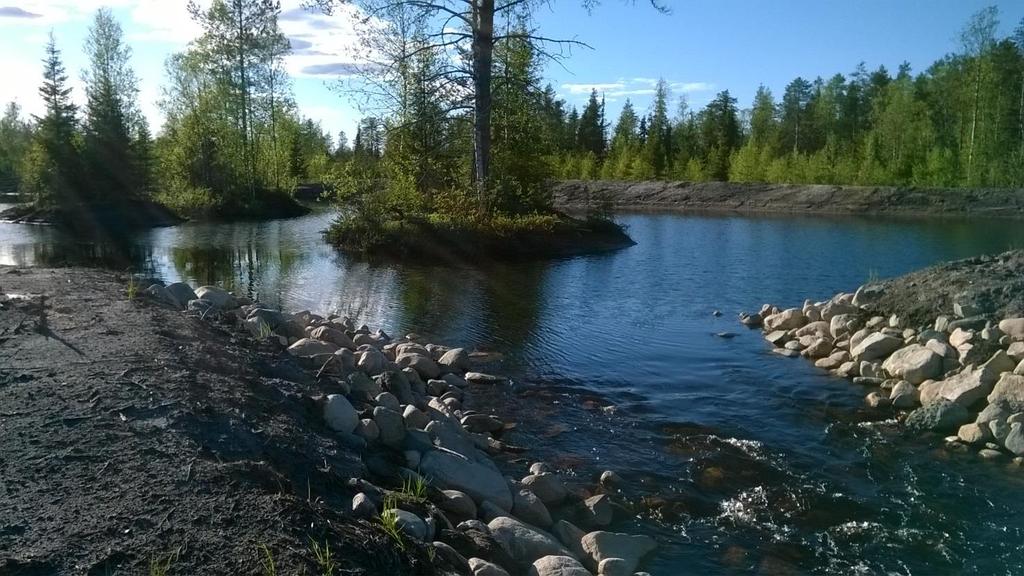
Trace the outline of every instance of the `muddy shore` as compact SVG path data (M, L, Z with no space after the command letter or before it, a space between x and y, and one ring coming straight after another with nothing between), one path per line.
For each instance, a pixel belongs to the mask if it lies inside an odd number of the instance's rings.
M474 401L509 383L504 377L471 371L495 365L493 355L444 348L354 327L348 319L267 310L214 287L195 289L95 270L0 267L0 520L0 575L87 574L507 574L511 575L594 574L625 568L631 575L656 545L650 537L610 532L612 520L627 513L614 495L615 473L567 486L552 467L531 460L505 436L514 427ZM322 552L329 546L334 572L328 572Z
M621 210L675 211L844 215L878 215L1024 218L1024 189L936 189L897 187L755 184L712 182L681 182L561 181L552 186L556 206L569 210L603 207Z

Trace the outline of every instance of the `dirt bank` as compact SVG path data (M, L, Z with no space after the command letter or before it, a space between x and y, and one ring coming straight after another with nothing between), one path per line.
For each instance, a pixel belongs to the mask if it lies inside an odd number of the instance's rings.
M1024 316L1024 250L1015 250L996 255L985 255L941 264L878 283L881 291L879 298L866 306L870 311L888 316L894 314L904 319L912 326L931 324L937 316L954 317L956 304L972 312L967 315L980 315L997 322L1001 318Z
M1012 217L1017 218L1024 216L1024 189L940 189L815 185L746 184L732 183L581 181L564 181L554 184L555 205L566 209L600 205L604 203L613 209L785 213L919 215Z
M330 390L280 349L260 345L223 324L190 316L147 299L126 297L127 280L106 272L81 269L0 269L0 294L30 294L30 299L0 299L0 533L0 575L102 574L165 574L151 570L154 562L171 566L167 574L266 574L269 553L279 574L321 574L310 542L329 542L340 573L384 575L437 573L419 546L400 553L378 526L338 511L349 509L347 480L364 470L357 453L343 447L326 427L311 397Z

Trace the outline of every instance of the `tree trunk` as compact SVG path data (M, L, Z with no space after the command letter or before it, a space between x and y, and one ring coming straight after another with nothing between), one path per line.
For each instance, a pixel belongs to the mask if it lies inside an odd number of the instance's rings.
M251 200L255 202L255 192L253 174L251 142L249 130L249 85L246 66L246 38L243 8L240 1L236 0L237 16L237 33L238 67L239 65L242 114L243 160L247 182L250 192Z
M979 55L976 73L972 117L969 140L967 180L968 185L972 185L972 177L974 160L976 131L979 108L980 90L982 66L981 55Z
M474 93L474 173L480 207L482 211L487 209L487 190L490 177L491 133L492 97L491 88L493 53L494 0L474 0L473 7L472 46Z

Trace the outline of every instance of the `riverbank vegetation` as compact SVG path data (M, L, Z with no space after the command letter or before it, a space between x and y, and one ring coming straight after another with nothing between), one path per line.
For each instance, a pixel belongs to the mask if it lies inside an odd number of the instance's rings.
M723 181L808 184L905 185L936 187L1015 187L1024 185L1024 22L1010 38L996 38L999 11L992 6L975 14L961 31L959 52L947 55L916 75L905 62L894 74L883 66L871 71L862 63L850 74L810 80L799 77L787 85L780 99L764 86L759 89L750 108L743 110L728 90L722 91L702 110L693 110L680 98L674 115L669 85L660 82L652 109L644 114L627 102L614 126L605 121L603 100L595 91L581 114L552 104L545 109L561 139L558 153L551 160L560 179L594 179Z
M202 25L203 35L167 62L168 84L161 104L167 120L156 139L138 105L138 82L131 65L131 48L124 42L122 29L107 8L97 11L83 49L90 63L83 73L87 105L77 107L56 38L51 33L44 60L44 81L39 91L46 107L43 115L25 119L16 103L9 104L0 122L0 186L31 204L13 209L7 217L66 223L99 218L105 225L165 223L173 219L164 207L183 217L243 218L293 216L307 211L287 194L296 182L321 178L317 166L325 166L331 151L328 137L316 123L301 118L291 97L281 62L289 47L276 22L279 9L270 3L217 1L206 10L192 7L193 17ZM156 218L139 218L140 210Z

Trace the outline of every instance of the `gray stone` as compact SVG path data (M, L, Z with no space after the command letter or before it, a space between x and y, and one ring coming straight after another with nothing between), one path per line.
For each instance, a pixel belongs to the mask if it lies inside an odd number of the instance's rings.
M293 356L304 357L310 357L322 354L334 354L338 349L337 345L309 338L303 338L288 347L287 351Z
M988 448L983 448L978 453L981 458L988 460L998 459L1003 457L1003 454L997 450L992 449Z
M545 556L571 556L570 552L563 547L553 536L539 529L527 525L513 518L506 516L502 516L489 521L488 526L493 537L512 558L519 564L530 564Z
M462 518L475 518L477 515L477 508L471 497L463 492L456 490L443 490L441 493L441 498L437 503L438 507L445 511Z
M596 569L602 560L609 558L620 558L627 561L630 573L637 568L642 558L656 549L657 544L650 536L632 535L601 531L587 533L581 540L582 549L588 554L587 560L590 567Z
M396 411L380 406L376 406L373 411L373 418L378 427L380 432L379 439L386 445L395 448L400 448L406 432L404 421L402 415Z
M513 502L512 494L503 476L489 460L471 460L456 454L437 450L426 452L421 460L420 469L422 474L430 479L431 483L443 489L454 489L464 492L478 503L489 501L503 510L511 510Z
M862 361L870 361L883 359L893 352L902 347L904 343L902 339L891 336L881 333L874 333L863 339L851 352L854 359Z
M916 385L926 380L939 377L942 373L942 358L933 351L919 344L913 344L895 351L883 362L883 369L895 378L900 378Z
M198 297L189 284L182 282L177 282L166 285L166 289L175 299L181 308L184 308L185 304L191 300L198 299Z
M957 436L961 441L970 444L977 444L985 442L992 438L992 434L987 422L980 424L976 422L965 424L960 427Z
M1009 318L1000 321L998 325L999 329L1014 341L1024 341L1024 318Z
M379 439L380 431L376 423L371 419L362 419L354 433L369 442L375 441Z
M509 381L507 377L476 372L468 372L464 375L464 379L468 382L474 384L505 384Z
M407 405L403 412L403 418L405 422L406 428L419 429L424 429L431 421L428 415L414 406L412 405Z
M361 371L371 376L379 374L385 369L386 357L378 350L371 348L356 354L356 367Z
M614 512L610 496L603 494L590 497L584 500L582 504L583 508L586 512L585 521L580 523L585 526L593 528L605 527L611 524Z
M1024 411L1024 376L1008 373L1003 373L987 398L989 404L998 403L1004 403L1009 411L1014 412Z
M764 326L767 332L771 332L778 330L789 330L799 328L806 324L807 320L801 309L795 308L791 308L778 313L767 316L764 320Z
M887 407L891 404L890 399L877 391L871 391L865 398L865 403L871 408L875 409Z
M513 503L512 514L517 518L529 524L543 528L551 527L552 523L552 519L547 508L541 500L529 489L513 487Z
M1006 420L1012 413L1008 403L1002 399L997 401L989 403L978 415L975 421L981 424L987 423L996 420Z
M391 392L382 392L375 397L374 400L377 405L392 410L397 411L401 411L401 404L398 399Z
M548 555L534 561L530 568L527 572L527 576L591 576L591 573L581 564L576 559L566 556L552 555Z
M606 558L599 563L597 576L633 576L633 572L629 564L626 560L618 558Z
M455 348L447 351L437 360L437 364L443 369L450 371L466 372L470 366L469 354L462 348Z
M416 353L403 353L396 356L395 363L402 368L411 367L422 377L428 379L437 378L442 374L439 365L429 356L429 353L424 354Z
M909 382L904 380L899 382L892 388L889 398L893 406L901 409L914 407L919 401L919 391Z
M952 321L949 323L948 330L952 332L958 329L981 331L985 326L988 320L983 316L971 316Z
M370 378L364 372L354 372L348 376L348 383L353 394L360 394L369 399L373 399L383 392L378 382Z
M315 339L332 343L341 348L352 350L356 348L352 340L342 331L328 325L324 325L311 329L309 332L310 336Z
M478 558L471 558L468 562L473 576L509 576L508 572L497 565Z
M361 491L353 497L352 504L352 510L353 514L356 518L367 519L375 518L377 515L377 508L370 497Z
M1009 429L1003 441L1003 446L1016 456L1024 455L1024 424L1017 422L1009 424Z
M360 420L358 414L348 399L339 394L328 395L324 403L323 412L324 418L329 428L335 431L346 434L350 434L354 432L359 424Z
M522 484L536 494L545 505L549 506L559 504L564 500L568 493L562 481L558 475L549 473L527 475L522 481Z
M475 433L492 433L502 429L504 425L502 421L493 416L485 414L475 413L466 416L462 418L461 423L468 431Z
M224 310L232 309L237 307L237 303L234 297L229 293L223 289L215 286L202 286L195 290L196 298L202 300L209 302L215 307Z
M423 520L417 515L407 511L399 509L393 509L386 512L386 514L394 515L396 522L398 528L407 535L415 540L422 541L426 539L427 533L427 527Z
M782 330L779 330L768 333L765 338L768 342L777 347L781 347L782 346L791 339L787 332Z
M909 431L917 433L928 431L949 432L956 430L963 424L970 420L970 415L965 407L944 398L940 398L911 412L903 423Z

